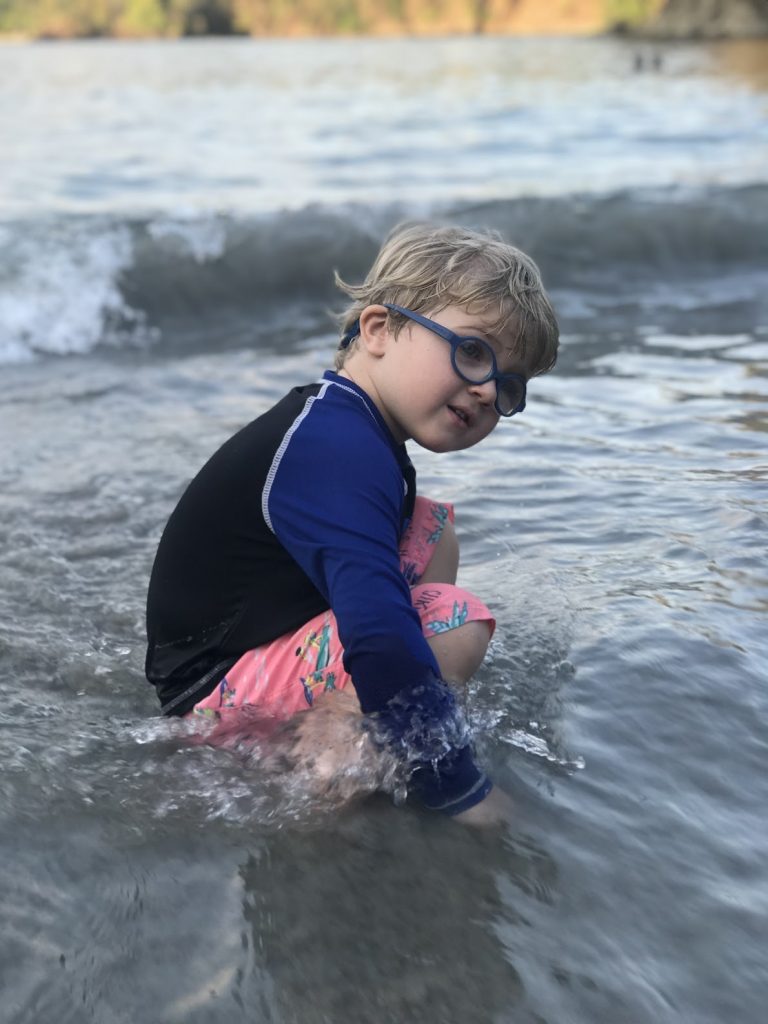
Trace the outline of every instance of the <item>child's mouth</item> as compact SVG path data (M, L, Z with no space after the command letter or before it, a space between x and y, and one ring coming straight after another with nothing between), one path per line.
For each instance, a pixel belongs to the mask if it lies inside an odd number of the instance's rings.
M459 421L465 426L469 426L469 417L467 413L463 410L457 407L451 406L449 404L448 408Z

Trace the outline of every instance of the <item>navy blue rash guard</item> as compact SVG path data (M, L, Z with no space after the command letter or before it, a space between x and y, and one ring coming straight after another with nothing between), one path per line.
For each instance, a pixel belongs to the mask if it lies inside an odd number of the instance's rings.
M241 654L296 628L330 606L336 617L345 660L363 712L374 717L376 731L407 758L413 770L410 783L427 806L453 814L469 808L487 796L492 784L475 764L452 692L442 680L399 565L398 543L415 501L415 473L403 445L397 445L372 400L352 382L328 371L320 382L294 389L275 406L229 439L201 470L184 493L163 532L151 576L147 606L147 677L156 687L164 714L184 714L211 692Z

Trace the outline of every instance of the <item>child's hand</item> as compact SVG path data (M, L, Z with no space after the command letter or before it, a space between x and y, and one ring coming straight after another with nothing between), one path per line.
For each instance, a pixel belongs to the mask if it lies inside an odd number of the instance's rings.
M497 787L494 787L485 799L467 810L456 815L454 820L474 827L487 827L510 822L513 816L514 808L513 802L509 796Z

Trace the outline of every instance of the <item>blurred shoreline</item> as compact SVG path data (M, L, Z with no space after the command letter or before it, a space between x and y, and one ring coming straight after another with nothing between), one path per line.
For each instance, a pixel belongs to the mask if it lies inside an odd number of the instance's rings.
M472 36L594 36L617 34L639 39L678 41L768 38L768 2L761 7L750 0L736 0L716 6L697 0L564 0L548 4L527 0L503 3L498 0L452 0L440 5L426 5L415 0L394 0L384 6L361 0L319 8L307 0L286 5L265 0L256 3L239 0L124 0L109 4L82 5L75 0L7 0L0 12L0 42L56 41L74 39L163 39L229 37L290 39L335 37L360 38Z

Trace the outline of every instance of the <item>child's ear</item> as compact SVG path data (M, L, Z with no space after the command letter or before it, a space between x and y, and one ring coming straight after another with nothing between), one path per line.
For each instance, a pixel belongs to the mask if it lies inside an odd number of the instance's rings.
M372 305L366 307L361 313L359 319L360 331L359 342L371 356L382 357L392 336L388 322L388 309L382 305Z

